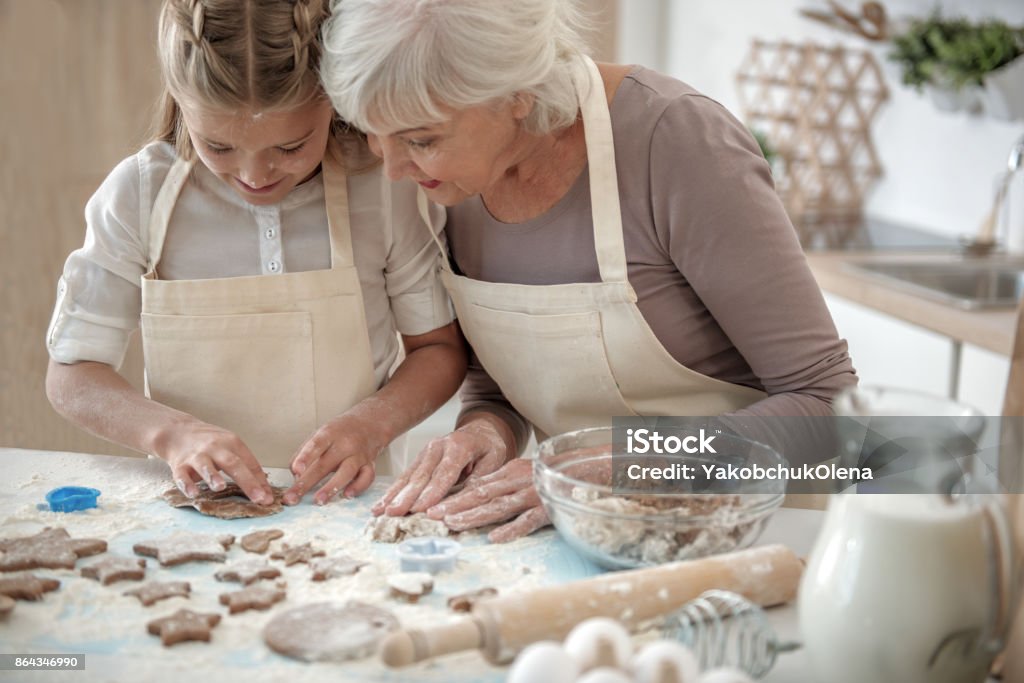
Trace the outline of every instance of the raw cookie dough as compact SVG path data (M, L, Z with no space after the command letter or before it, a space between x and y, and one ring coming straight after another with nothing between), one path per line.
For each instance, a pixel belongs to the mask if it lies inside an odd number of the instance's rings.
M346 555L336 555L329 557L320 557L309 560L309 564L312 570L312 581L319 581L356 574L364 566L368 566L368 562L354 559Z
M124 592L123 595L137 597L144 606L150 606L157 601L173 597L190 597L191 585L185 581L162 582L151 581L136 588Z
M259 554L265 553L268 549L271 541L281 538L284 534L283 530L275 529L269 529L252 532L242 537L240 541L241 547L247 552Z
M411 537L422 537L427 536L444 537L449 535L449 528L440 520L433 520L424 513L417 513L408 516L398 517L383 515L370 521L367 527L367 533L373 541L389 543L396 543Z
M80 570L81 576L98 580L104 586L117 581L126 580L140 581L144 579L146 570L146 560L109 555L102 560L84 567Z
M290 566L297 563L308 563L312 558L325 556L325 551L313 548L309 542L300 545L294 546L284 543L279 551L272 554L270 558L283 560L286 566Z
M228 482L222 491L213 491L203 482L199 487L201 492L194 498L190 498L175 487L164 492L162 496L172 507L193 507L204 515L227 519L263 517L279 513L283 510L281 498L285 489L281 487L271 487L275 502L265 506L254 503L248 499L237 484Z
M249 585L261 579L273 579L281 576L280 570L270 565L263 558L247 560L234 563L215 573L215 578L219 581L225 582L227 581L240 583L244 585Z
M0 538L0 572L14 571L39 568L60 568L73 569L79 557L94 555L106 551L107 542L99 539L72 539L64 528L46 528L33 536L16 538Z
M0 595L0 617L5 617L14 609L16 602L14 599L4 595Z
M271 649L283 655L305 661L333 661L338 662L366 657L375 652L381 639L387 634L399 628L399 623L393 614L380 608L355 601L344 604L329 602L312 603L281 612L272 617L263 630L264 640Z
M171 615L151 621L147 625L148 632L153 635L160 635L163 646L170 646L180 642L192 640L209 642L211 637L211 630L221 621L221 615L213 613L199 613L186 609L181 609Z
M222 594L218 598L222 605L228 606L229 613L233 614L251 609L266 610L276 603L285 599L286 595L285 591L280 589L270 589L258 586L251 586L241 590Z
M185 532L177 532L169 536L139 543L133 545L133 551L138 554L157 558L162 566L173 566L193 561L210 561L223 562L226 557L226 550L234 543L234 536L230 535L215 536Z
M412 603L418 602L419 598L431 592L434 584L433 576L425 572L404 572L387 577L387 581L391 596Z
M0 594L15 600L40 600L44 593L57 590L61 584L58 580L38 577L32 574L26 574L17 576L0 579Z
M664 498L648 495L609 496L594 490L577 487L570 493L573 501L597 512L592 515L581 514L572 516L563 532L575 536L585 544L619 559L636 560L646 564L659 564L732 551L736 549L754 526L759 523L757 517L752 520L749 510L754 499L733 494L695 494L684 499ZM664 517L667 522L686 520L676 531L666 530L666 525L651 524L656 517Z

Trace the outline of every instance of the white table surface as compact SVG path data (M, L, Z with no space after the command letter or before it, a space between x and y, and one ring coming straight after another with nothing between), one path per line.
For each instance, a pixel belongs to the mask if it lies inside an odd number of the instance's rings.
M37 603L19 602L13 614L0 624L0 653L86 653L86 672L0 672L0 680L128 681L175 680L192 673L229 673L249 681L288 679L346 681L503 681L506 669L489 665L476 652L455 655L407 669L390 671L374 659L344 664L300 664L267 650L259 634L270 615L298 599L338 599L375 591L383 582L380 575L366 579L378 583L345 588L346 578L311 585L299 564L286 569L289 599L266 613L249 612L229 616L216 603L216 595L239 587L209 580L215 569L202 562L164 569L150 559L147 580L187 579L193 583L192 599L174 598L144 609L135 599L120 596L133 582L121 582L104 587L69 570L35 570L35 574L60 578L63 587ZM304 503L275 516L253 520L213 520L190 510L173 510L156 497L171 484L166 464L147 459L0 448L0 537L26 536L46 526L65 526L73 537L101 536L109 542L109 552L132 557L131 545L143 539L159 538L179 529L242 535L256 528L281 528L296 543L308 540L330 552L340 551L371 559L385 571L398 569L393 546L369 543L361 536L369 505L382 489L382 481L361 498L320 507ZM463 536L465 564L424 602L395 610L404 624L447 618L444 597L487 583L497 569L518 588L569 581L601 572L549 529L509 545L491 545L480 535ZM144 623L182 607L225 614L211 644L189 643L166 649L145 632ZM783 508L772 519L758 543L783 543L804 557L809 553L822 520L822 512ZM63 485L88 485L103 491L98 510L67 514L36 510L48 490ZM773 683L812 683L801 651L781 655L772 671L763 680ZM769 609L769 618L780 640L798 640L795 606ZM59 625L77 620L96 625L93 638L61 638ZM284 486L290 477L282 470L271 475L272 482ZM232 549L228 561L246 559L243 551ZM79 569L93 558L82 558Z

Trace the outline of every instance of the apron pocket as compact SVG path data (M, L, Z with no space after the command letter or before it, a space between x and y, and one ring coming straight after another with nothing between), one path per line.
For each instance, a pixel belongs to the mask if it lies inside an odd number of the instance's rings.
M459 318L465 334L483 366L500 387L514 407L544 433L552 435L579 428L610 424L612 416L636 416L622 397L608 362L601 327L601 317L597 311L551 315L537 315L497 310L471 303L465 317L460 310Z
M317 426L316 419L312 326L311 316L305 311L216 316L142 315L142 334L148 388L153 399L189 413L207 422L229 429L239 435L264 466L287 466L291 458Z

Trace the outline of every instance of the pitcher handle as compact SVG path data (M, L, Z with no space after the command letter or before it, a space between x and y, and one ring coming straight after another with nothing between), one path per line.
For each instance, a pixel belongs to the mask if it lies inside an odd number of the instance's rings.
M990 496L981 506L986 528L986 543L988 547L991 588L991 595L994 602L991 617L985 631L981 635L981 645L996 653L1003 649L1008 630L1014 615L1014 601L1016 590L1014 578L1014 567L1015 545L1008 516L996 496Z

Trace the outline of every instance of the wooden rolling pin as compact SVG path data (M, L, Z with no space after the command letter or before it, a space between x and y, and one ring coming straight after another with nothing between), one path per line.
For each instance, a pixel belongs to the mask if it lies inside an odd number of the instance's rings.
M470 616L460 621L428 628L396 631L385 639L380 650L382 660L389 666L400 667L444 654L480 648L486 658L496 664L508 662L525 646L541 640L562 640L577 623L591 617L604 616L617 619L631 629L647 621L670 613L708 589L721 589L739 593L758 605L769 606L786 603L795 597L803 567L803 561L784 545L768 545L722 555L603 575L570 583L484 599L474 605Z

